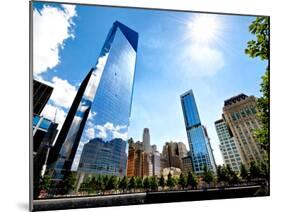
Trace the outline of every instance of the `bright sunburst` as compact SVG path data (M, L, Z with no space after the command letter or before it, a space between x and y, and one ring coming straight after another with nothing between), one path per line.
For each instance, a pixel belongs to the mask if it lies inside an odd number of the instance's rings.
M211 44L213 42L217 40L219 33L221 29L221 23L219 19L216 15L208 14L198 14L193 17L187 24L188 28L188 35L192 40L193 41L197 43L207 44Z

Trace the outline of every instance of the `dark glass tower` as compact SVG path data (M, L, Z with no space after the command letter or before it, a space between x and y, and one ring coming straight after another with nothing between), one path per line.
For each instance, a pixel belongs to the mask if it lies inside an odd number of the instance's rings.
M205 127L201 123L193 92L194 91L190 90L189 91L181 95L181 101L184 117L187 134L190 149L192 158L193 169L196 174L202 174L204 166L216 173L216 167L214 158L211 147L209 138Z
M53 91L53 87L50 86L37 80L34 80L33 78L33 114L40 115L42 111L47 103Z
M86 141L96 138L100 138L104 143L116 139L121 139L127 147L127 133L131 108L137 47L138 39L139 34L117 21L115 21L106 39L95 67L91 70L81 84L79 89L57 139L49 158L49 166L53 172L53 181L59 181L64 179L73 167L74 159L79 145ZM83 131L85 126L87 126L87 132ZM94 132L89 135L88 130Z
M135 69L137 51L138 33L132 30L119 22L115 22L108 35L98 60L103 68L99 85L93 102L92 109L93 118L88 121L87 127L93 133L90 135L85 131L81 139L81 145L89 141L84 147L78 167L79 181L83 180L85 174L87 175L106 174L118 176L122 176L126 175L126 168L128 153L127 135L131 110ZM77 154L76 160L79 161L79 155ZM94 154L89 154L90 151Z

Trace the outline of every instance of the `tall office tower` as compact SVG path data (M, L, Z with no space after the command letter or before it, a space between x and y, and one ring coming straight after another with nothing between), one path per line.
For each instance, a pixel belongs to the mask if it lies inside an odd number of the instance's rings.
M222 154L223 158L225 164L227 164L231 167L233 171L238 172L239 172L242 161L238 148L235 141L235 137L233 137L232 133L223 119L222 119L215 121L215 126L216 130L220 143L220 150Z
M150 142L150 137L149 130L148 128L144 128L143 135L143 141L144 147L144 151L147 152L147 153L151 151Z
M166 142L163 148L161 156L161 170L163 170L165 168L171 167L175 167L180 169L184 168L182 166L182 158L186 156L187 153L186 146L181 142L178 143L170 141L171 142Z
M189 172L193 172L192 159L190 151L187 153L187 156L182 158L183 168L182 170L183 174L187 175Z
M204 126L202 126L199 115L192 89L190 90L180 96L183 112L187 135L192 158L193 169L196 174L202 174L204 166L216 173L216 167L215 162L208 135L206 130Z
M53 87L50 86L37 80L34 80L33 78L33 114L40 115L48 101L53 91Z
M91 69L87 76L82 82L57 139L51 156L49 161L50 167L54 170L53 179L55 181L62 180L71 170L78 146L82 145L80 140L85 142L96 138L101 138L105 143L115 139L122 139L124 143L127 143L127 133L131 107L136 59L136 55L138 40L138 33L130 29L116 20L111 28L103 46L95 68ZM94 131L94 136L89 138L86 133L82 134L90 110L94 117L92 121L91 117L87 123Z
M264 151L261 148L259 143L255 140L254 135L254 130L260 128L260 124L257 117L257 113L256 108L257 102L255 96L248 96L244 94L240 94L224 101L223 114L225 120L231 131L236 139L235 140L237 146L239 150L242 160L247 167L251 161L258 161L263 160Z

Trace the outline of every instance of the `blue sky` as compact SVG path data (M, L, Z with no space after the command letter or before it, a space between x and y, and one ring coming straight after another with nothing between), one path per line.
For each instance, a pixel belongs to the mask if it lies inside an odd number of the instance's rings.
M184 143L188 146L180 100L180 95L188 90L193 89L202 124L206 126L208 131L217 164L222 164L222 157L218 146L219 144L214 125L214 121L220 118L224 100L240 93L259 96L259 90L260 78L265 69L266 64L258 59L253 59L244 54L247 41L254 38L248 31L248 27L255 17L226 15L204 15L204 29L195 29L193 25L202 19L198 13L116 8L91 6L81 6L46 4L34 3L34 77L52 84L55 88L50 101L44 111L45 116L54 119L54 112L57 107L56 121L62 123L80 83L91 67L95 66L97 58L107 34L114 21L118 20L139 33L139 41L131 118L128 136L138 140L142 138L143 127L150 128L151 144L156 144L160 153L164 143L171 140Z

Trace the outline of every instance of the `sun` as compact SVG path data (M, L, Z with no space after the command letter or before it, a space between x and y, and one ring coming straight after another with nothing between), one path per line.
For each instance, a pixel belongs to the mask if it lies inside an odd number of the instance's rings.
M193 16L191 20L187 23L188 31L188 35L192 40L194 42L204 44L211 44L211 43L216 41L218 37L219 33L221 29L221 23L217 15L209 14L198 14L194 16Z

